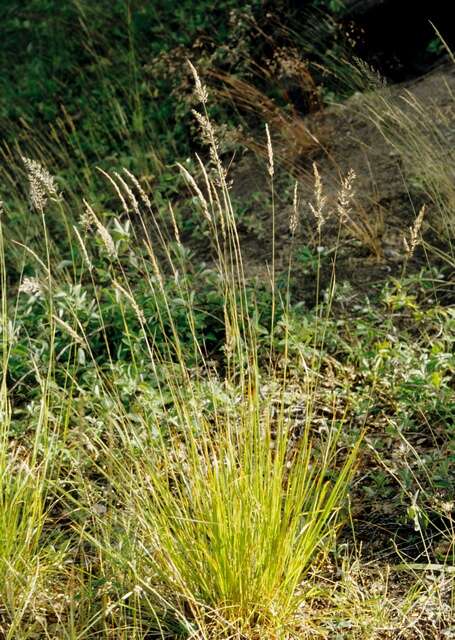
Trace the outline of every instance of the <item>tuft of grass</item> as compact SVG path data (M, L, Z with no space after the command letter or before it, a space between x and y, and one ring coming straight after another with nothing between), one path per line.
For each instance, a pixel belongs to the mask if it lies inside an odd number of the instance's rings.
M333 473L340 427L332 426L329 436L316 449L310 438L310 418L292 451L290 431L281 407L261 398L248 379L247 397L240 391L234 416L229 419L219 415L215 424L209 423L176 401L181 433L169 442L161 440L153 448L149 442L139 443L132 438L130 425L122 430L122 444L113 451L99 443L109 472L108 478L118 508L108 507L108 513L97 520L100 530L115 530L121 541L115 547L105 535L101 544L94 535L88 537L116 567L119 575L131 572L134 584L148 595L156 612L163 611L163 594L175 617L198 629L206 637L285 637L286 630L296 625L300 607L311 592L311 584L301 583L309 571L314 570L332 547L334 537L341 523L340 514L359 446L354 446L338 469ZM217 413L222 414L223 407L218 406Z
M204 109L198 115L211 151L212 165L202 170L207 182L201 187L182 166L182 170L211 227L224 294L224 374L220 377L213 373L204 355L204 345L194 328L194 319L189 321L200 370L204 372L205 398L200 397L200 375L188 369L170 305L164 304L160 323L170 326L165 353L149 345L152 370L163 372L159 392L169 394L173 411L172 423L164 436L158 415L140 419L140 431L117 406L109 421L109 440L95 439L103 463L96 468L109 485L111 497L99 517L93 516L94 524L81 531L119 577L129 576L128 596L118 594L125 607L132 594L142 597L151 627L163 634L168 619L203 638L283 638L298 622L299 612L312 587L301 582L327 556L341 522L341 511L358 453L359 440L335 467L343 423L333 423L323 437L312 436L311 399L301 431L295 435L283 401L287 383L286 366L281 374L271 368L267 375L275 390L264 396L264 382L259 368L257 330L248 310L240 245L225 175L218 153L214 130L204 110L207 95L194 69L197 95ZM146 244L151 263L149 281L157 291L163 290L162 272L152 242ZM168 248L162 245L172 270L178 272ZM93 488L80 478L86 501ZM273 179L273 158L269 139L269 174ZM125 296L135 309L134 291ZM202 408L208 400L212 409L208 415ZM225 398L220 400L219 389L224 389Z
M27 161L36 227L42 231L32 249L21 243L28 258L15 305L7 277L2 239L0 261L2 313L2 438L0 462L3 556L4 582L1 615L7 637L120 638L289 639L345 634L363 638L414 630L416 614L423 629L432 606L440 599L437 624L443 628L454 609L448 600L453 584L453 505L445 496L429 514L442 482L451 491L449 463L443 459L449 448L450 395L453 378L453 312L434 302L436 275L390 281L374 305L336 282L334 264L328 291L321 285L321 255L313 257L313 270L318 302L313 310L290 307L290 294L300 197L296 184L289 228L293 243L287 273L277 278L274 241L267 274L261 287L252 288L244 265L236 215L215 129L206 110L207 92L193 67L199 110L195 113L206 143L203 160L197 156L198 180L185 164L179 166L194 208L208 232L207 263L200 269L184 246L179 221L171 205L167 218L152 205L143 185L129 170L101 174L116 195L115 216L87 194L79 221L65 214L71 209L42 165ZM374 571L336 537L346 518L346 495L352 486L357 508L395 514L413 529L424 553L402 563L394 567L383 564ZM333 203L325 197L322 178L314 164L314 201L309 207L317 224L319 245L329 215L353 233L369 234L369 228L352 229L354 173L347 174ZM52 241L54 208L63 215L70 259L60 261ZM353 484L363 426L370 424L368 467ZM271 227L275 230L274 157L271 135L265 130L271 194ZM422 456L418 431L431 424L435 435ZM419 238L423 212L409 232L409 253ZM398 571L415 583L394 596ZM442 574L437 588L426 588L424 574ZM19 557L11 555L19 544L26 550ZM336 261L338 242L331 250Z
M49 439L49 418L46 387L48 382L43 381L41 401L34 417L34 435L27 448L16 442L12 437L14 430L11 414L11 403L8 391L8 362L13 334L13 326L8 317L8 306L2 230L0 221L0 245L1 319L0 422L0 630L6 639L29 637L28 633L40 626L40 616L43 611L49 611L50 585L57 572L62 559L62 551L54 548L51 543L51 538L45 528L52 503L52 495L49 489L52 449Z
M8 309L6 271L2 265L2 401L3 423L0 465L3 591L1 595L10 637L26 638L37 610L41 633L51 633L53 615L62 637L144 637L151 633L163 637L240 638L284 638L302 623L303 606L313 594L310 575L317 573L331 550L343 519L343 508L359 450L359 437L348 447L341 442L346 420L338 418L318 433L313 428L314 371L308 372L304 421L297 426L287 410L287 328L281 343L286 353L279 367L275 362L273 338L278 314L288 314L289 301L276 293L274 243L272 247L270 282L270 328L264 341L258 321L258 307L250 300L234 210L214 128L206 111L207 93L193 67L200 110L196 115L209 150L207 164L197 158L203 181L200 185L182 164L180 170L209 229L217 278L221 330L216 352L210 354L188 273L193 267L186 257L173 211L167 225L158 217L141 185L130 172L103 174L119 198L124 220L109 220L86 200L82 221L66 226L72 259L56 269L46 210L57 205L63 213L67 208L52 176L37 162L27 161L33 211L42 226L44 259L36 249L27 251L39 277L23 277L18 296L28 296L29 306ZM10 369L17 347L13 333L18 308L31 315L33 331L28 335L30 351L38 339L45 345L16 383L33 375L35 418L26 425L34 434L20 464L18 454L11 454ZM132 369L144 368L142 387L148 386L155 402L132 410L116 380L116 356L126 347ZM51 553L49 526L58 518L61 514L63 543L55 533L57 552ZM56 570L60 578L60 605L46 585ZM111 306L102 305L98 278L110 293ZM273 149L268 135L269 174L273 189ZM88 305L82 286L90 287L95 297ZM174 308L184 308L184 326ZM35 336L34 313L39 320L39 335ZM174 292L170 297L168 281L173 282ZM91 365L88 394L87 363ZM58 269L66 282L59 284ZM48 593L46 606L39 599ZM24 576L36 576L29 584ZM310 365L317 369L318 357Z

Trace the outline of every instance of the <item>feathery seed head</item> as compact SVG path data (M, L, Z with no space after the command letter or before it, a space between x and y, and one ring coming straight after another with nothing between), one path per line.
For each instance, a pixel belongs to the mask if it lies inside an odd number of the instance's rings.
M57 315L53 314L52 317L55 322L67 333L81 346L85 346L84 341L70 325Z
M199 75L196 69L191 62L192 61L186 60L189 66L193 75L195 84L195 94L197 98L201 103L205 105L208 100L208 92L206 88L202 83L200 79Z
M42 286L40 282L37 278L33 277L25 277L22 281L18 289L19 293L24 293L28 295L40 295L42 292Z
M43 210L47 202L48 197L55 198L59 197L56 184L52 175L38 162L23 156L21 157L27 171L30 186L29 195L32 206L37 210Z
M269 128L267 123L265 126L266 130L267 142L268 164L268 172L271 178L273 178L274 174L274 163L273 150L270 133Z
M202 206L204 217L209 221L211 221L211 218L208 207L208 203L199 187L193 177L183 165L179 163L176 163L181 172L188 182L196 194Z
M114 279L113 284L114 288L120 293L128 300L132 307L136 315L141 323L145 323L145 317L143 312L140 308L138 304L131 293L129 292L116 281Z
M123 178L118 172L114 172L115 177L116 177L118 182L123 189L129 201L134 212L138 215L140 215L139 205L135 196L131 188L126 182ZM125 211L128 215L128 210L127 206ZM126 202L125 205L126 207Z
M419 243L419 236L421 231L424 215L425 215L426 205L424 204L421 208L418 215L415 220L414 224L409 228L409 242L404 236L403 241L404 245L407 256L409 258L414 254L415 249Z
M351 208L351 204L355 194L353 190L353 184L357 176L352 168L348 173L345 178L342 179L340 190L338 194L337 210L340 222L342 223L347 221Z
M169 206L174 232L174 236L177 243L181 248L182 245L178 227L173 208L170 202L169 201Z
M88 203L84 199L84 203L86 207L86 217L90 220L90 224L94 225L104 245L109 257L114 260L117 256L117 251L112 237L107 229L100 221L97 217L93 210Z
M119 199L122 204L123 209L128 216L129 210L123 194L117 182L113 179L111 175L99 167L98 166L98 171L108 180L113 187Z
M89 209L85 208L87 209L80 215L79 222L80 225L84 231L89 231L93 224L93 218Z
M291 235L294 236L296 232L298 225L298 184L296 180L294 187L293 200L293 206L289 224Z
M82 254L90 272L93 270L93 265L90 259L84 242L76 226L74 225L73 224L73 229L76 235L78 241L81 248Z
M150 200L138 180L130 171L123 167L123 172L127 175L137 190L144 205L149 209L151 209L151 204Z
M319 173L316 163L313 163L314 185L315 204L308 203L311 211L316 219L318 233L320 233L325 220L324 210L327 202L327 197L323 195L323 189L322 180Z
M215 135L213 127L208 117L193 109L192 113L198 122L202 135L202 139L204 143L218 149L219 145L218 141Z

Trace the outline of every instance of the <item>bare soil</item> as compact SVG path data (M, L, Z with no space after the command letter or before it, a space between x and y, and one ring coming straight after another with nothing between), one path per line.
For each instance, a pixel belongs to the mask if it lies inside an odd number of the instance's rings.
M356 175L354 186L355 193L350 214L352 221L370 230L371 242L361 238L344 224L341 230L341 242L337 257L337 281L347 280L360 294L391 275L401 273L405 257L403 238L408 232L425 198L414 189L410 189L403 161L362 109L363 95L357 94L343 104L330 107L303 119L305 126L321 143L308 153L295 159L290 172L297 178L299 193L300 230L293 242L289 229L289 222L292 211L292 180L289 175L289 167L278 169L275 181L276 245L277 268L283 270L287 268L291 246L295 250L305 246L317 248L319 241L308 204L314 197L313 162L317 165L329 203L328 209L334 211L342 177L352 169ZM271 262L271 243L272 215L269 203L262 206L251 204L251 217L240 218L240 228L248 274L263 276L267 274L266 264ZM444 65L413 81L387 87L383 89L391 99L407 109L403 97L408 91L425 103L441 110L451 105L450 93L455 91L455 73L452 66ZM232 193L234 200L241 203L257 201L257 194L270 194L270 183L266 168L266 161L249 152L236 162L230 176L233 181ZM324 226L320 243L329 255L337 240L339 224L334 213ZM428 262L425 254L418 249L406 268L408 273L419 269ZM425 221L424 238L438 245L440 240ZM431 221L431 202L427 202L427 218ZM305 295L302 288L297 295Z

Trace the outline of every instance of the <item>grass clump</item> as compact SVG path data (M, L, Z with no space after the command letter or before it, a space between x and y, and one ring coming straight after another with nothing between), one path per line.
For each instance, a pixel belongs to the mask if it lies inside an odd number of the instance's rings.
M9 197L1 214L0 273L1 295L0 586L0 634L8 638L122 639L168 638L237 640L327 638L437 637L453 620L453 442L454 314L444 301L451 282L437 267L412 273L425 222L424 207L403 236L408 243L392 279L357 290L335 274L346 236L355 236L374 257L374 268L385 266L380 234L355 193L363 188L361 169L341 171L341 188L325 188L325 173L305 158L307 178L292 189L286 175L286 194L280 198L282 176L274 158L278 135L291 140L296 113L283 120L240 81L236 85L249 110L274 115L257 150L266 160L267 178L256 202L272 211L263 224L270 229L270 261L254 280L250 261L244 263L236 196L224 164L222 133L209 116L208 91L190 64L196 88L194 117L202 136L195 159L177 164L180 174L166 179L176 201L167 203L162 192L151 194L154 177L135 178L132 161L108 171L110 157L93 173L90 159L105 156L104 146L85 155L86 137L76 161L84 170L72 180L71 144L40 138L5 169ZM137 135L145 131L140 99L128 102L133 125L129 139L129 115L120 127L122 93L109 104L119 119L109 123L126 142L128 158L135 158ZM61 159L68 174L54 179L45 168L51 147L50 164ZM29 209L17 180L28 175ZM311 215L299 221L299 198L306 202ZM305 151L316 152L320 142L314 137ZM4 148L12 161L19 149Z
M309 420L293 451L291 447L290 427L284 418L279 402L272 408L271 401L261 399L258 390L249 386L237 391L235 414L230 417L225 407L217 403L215 423L206 423L199 413L193 416L187 404L176 403L180 429L171 442L161 441L152 448L149 442L132 441L129 428L124 432L121 446L115 451L104 450L112 492L122 508L101 518L97 525L103 530L103 519L113 520L108 525L124 536L134 540L134 544L100 547L121 574L129 570L136 584L161 612L166 602L174 617L207 637L282 637L297 624L300 606L311 593L311 586L301 585L305 575L314 570L331 547L340 522L339 518L357 451L355 446L333 477L338 432L335 426L317 449L311 445ZM193 406L201 402L196 395Z
M32 400L40 409L38 423L26 422L24 432L34 431L36 444L30 453L34 471L21 469L8 480L12 467L8 459L11 425L5 419L2 446L2 502L5 527L4 564L11 571L13 538L23 539L28 555L20 559L16 572L39 566L48 546L45 533L52 522L71 548L59 545L65 563L73 568L59 570L65 606L42 618L43 634L56 627L67 637L147 637L285 638L303 623L302 604L315 595L305 577L317 572L333 547L358 452L359 438L348 449L340 444L345 420L335 420L318 434L312 428L315 370L307 374L305 419L297 426L288 411L287 331L280 341L286 355L275 365L273 337L277 314L288 314L288 301L277 298L272 279L271 328L265 340L261 335L258 309L247 288L235 216L214 130L205 110L198 117L211 154L209 164L199 163L204 182L201 187L182 165L181 171L210 230L213 248L219 340L215 352L195 304L194 281L187 277L192 268L181 243L179 229L171 211L168 228L174 236L173 242L133 174L105 176L117 193L128 221L109 224L86 202L82 227L66 225L73 252L61 286L54 272L46 219L47 197L57 198L55 182L40 165L27 162L35 212L44 226L44 260L34 251L25 252L40 278L23 278L18 296L27 296L31 321L21 345L30 358L39 336L47 345L26 370L18 366L17 338L4 337L6 328L17 322L4 293L3 332L3 393L5 408L12 397L20 404L28 386L42 381ZM130 405L114 378L118 363L127 359L152 401ZM15 615L26 592L21 584L18 592L1 594L3 607ZM194 69L198 97L205 108L207 94ZM102 290L115 292L109 306L99 297ZM269 138L269 174L273 180L273 152ZM95 298L88 304L84 289L90 289ZM176 310L176 300L185 313L184 323ZM12 626L17 637L27 637L21 628ZM59 206L65 221L65 207L59 194ZM38 316L40 336L33 329Z
M208 114L199 117L211 150L212 166L205 172L207 196L184 169L184 174L197 197L203 213L211 225L224 294L224 376L210 374L204 354L204 345L193 327L194 351L209 382L204 385L212 408L209 414L203 411L195 382L199 376L188 370L183 350L169 307L163 308L162 324L167 314L171 326L167 355L150 346L150 358L157 371L171 355L175 365L172 377L165 375L161 390L171 394L174 426L151 446L147 433L161 433L160 424L144 424L144 440L132 439L130 426L121 427L119 448L101 447L112 492L123 510L112 515L108 526L136 542L120 546L121 552L99 543L91 533L88 538L115 564L120 575L128 571L134 579L133 588L146 593L154 616L163 624L163 609L170 609L172 619L204 637L283 637L296 623L296 615L307 594L304 587L298 592L305 574L315 567L315 561L327 554L339 525L339 512L345 497L357 452L357 444L332 478L340 425L333 425L317 450L311 443L311 405L303 428L292 448L292 429L280 399L286 388L286 374L268 371L276 390L263 396L256 328L248 308L240 246L223 169ZM158 289L163 286L152 245L148 248ZM198 96L204 105L207 93L195 73ZM220 399L219 392L222 388L227 399ZM103 517L97 526L103 528Z

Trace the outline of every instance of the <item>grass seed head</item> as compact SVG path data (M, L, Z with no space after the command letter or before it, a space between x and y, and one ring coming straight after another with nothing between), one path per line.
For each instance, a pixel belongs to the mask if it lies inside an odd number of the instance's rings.
M129 302L141 324L145 323L145 318L144 314L142 310L139 306L132 294L125 289L121 284L114 280L113 283L114 288L126 298Z
M59 197L55 180L44 166L38 162L29 158L22 156L22 160L27 171L30 187L29 194L30 202L34 209L42 211L45 207L47 203L48 197L55 198Z
M338 195L337 210L340 222L342 223L348 220L351 209L351 205L355 194L353 190L353 184L356 178L355 170L351 169L346 176L342 179L341 188Z
M297 230L299 218L298 213L298 184L296 180L294 187L293 200L293 205L289 225L291 235L294 236Z
M86 208L86 217L85 219L90 221L90 224L94 225L101 239L110 258L114 259L117 257L117 253L114 241L113 241L112 237L107 229L100 221L93 210L88 203L84 201Z
M31 277L25 277L22 281L18 289L19 293L24 293L28 295L38 295L42 293L42 286L40 282L37 278Z
M150 210L151 208L151 203L149 198L145 192L137 178L127 169L123 167L123 172L127 175L137 190L142 201L145 206Z
M314 216L316 220L317 224L318 233L320 233L325 220L324 210L327 202L327 197L323 195L323 189L322 180L317 167L316 163L313 163L314 184L314 188L315 204L309 203L310 209Z
M266 130L267 142L268 166L268 172L271 178L273 178L274 174L274 161L273 150L270 133L268 124L265 125Z
M426 205L423 205L420 210L418 215L415 220L414 224L409 228L409 242L404 236L403 241L405 248L406 253L408 258L412 257L413 254L416 248L419 243L419 239L426 208Z
M89 270L91 272L93 269L93 265L88 254L87 249L78 229L75 225L73 225L73 229L75 233L76 237L81 248L82 254Z
M206 88L202 83L198 73L196 69L188 59L188 64L193 75L195 83L195 94L197 98L201 103L205 105L208 100L208 92Z

